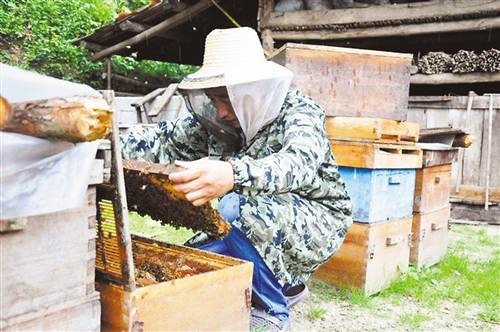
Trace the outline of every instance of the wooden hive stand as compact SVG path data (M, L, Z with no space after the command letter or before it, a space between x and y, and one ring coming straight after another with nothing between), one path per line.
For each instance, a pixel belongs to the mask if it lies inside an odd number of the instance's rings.
M418 141L419 135L419 124L411 122L391 120L387 119L362 117L346 117L332 116L326 118L325 124L325 128L327 135L330 139L353 141L367 141L380 143L401 144L413 144Z

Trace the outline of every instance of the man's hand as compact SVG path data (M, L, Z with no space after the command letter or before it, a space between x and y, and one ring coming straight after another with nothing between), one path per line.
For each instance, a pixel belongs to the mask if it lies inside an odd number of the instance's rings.
M202 205L212 199L223 195L232 189L234 184L234 177L232 165L227 162L207 159L202 159L190 162L176 161L175 164L183 169L169 175L169 177L174 184L174 189L185 194L187 200L191 202L196 206Z

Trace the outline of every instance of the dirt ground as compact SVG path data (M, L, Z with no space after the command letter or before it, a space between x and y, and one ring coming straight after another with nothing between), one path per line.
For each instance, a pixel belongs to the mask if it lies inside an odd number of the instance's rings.
M485 299L489 304L462 303L456 299L443 297L433 304L429 304L424 300L426 295L425 289L414 292L417 296L408 296L397 294L374 295L368 298L358 294L351 294L339 291L323 283L314 280L308 284L311 291L310 297L292 309L292 331L413 331L417 330L428 331L500 331L500 324L497 313L493 313L493 318L482 320L480 312L497 311L500 307L500 294L496 292L491 305L491 298ZM467 258L466 265L476 261L481 262L491 260L493 256L498 257L500 246L500 226L453 226L450 236L448 255L457 255L462 258L464 252ZM437 281L433 280L421 282L435 283L435 287L451 285L446 279ZM488 283L497 279L497 284L500 288L500 273L484 282ZM431 270L427 270L425 275L439 272L439 265ZM495 267L498 273L498 258ZM413 271L417 276L421 272ZM413 293L410 288L407 293ZM458 275L458 271L453 272ZM432 284L429 289L433 288Z

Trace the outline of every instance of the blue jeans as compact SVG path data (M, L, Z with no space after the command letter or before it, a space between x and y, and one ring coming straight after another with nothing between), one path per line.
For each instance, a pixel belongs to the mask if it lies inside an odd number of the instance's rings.
M227 236L220 240L216 240L206 244L196 247L199 249L221 254L253 262L252 302L255 307L263 310L281 320L287 320L289 315L287 304L287 299L284 295L280 285L257 251L242 232L234 226ZM219 204L219 212L222 217L230 223L237 219L240 215L240 208L239 195L235 193L230 193L222 198Z

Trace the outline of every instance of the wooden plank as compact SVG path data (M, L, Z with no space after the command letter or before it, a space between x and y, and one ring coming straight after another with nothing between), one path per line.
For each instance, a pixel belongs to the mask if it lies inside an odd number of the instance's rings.
M88 331L99 332L101 327L100 320L100 303L98 293L94 292L93 294L84 298L51 306L48 306L37 312L32 312L7 320L1 320L0 325L3 331Z
M104 179L104 160L102 159L95 159L93 163L90 176L89 185L93 185L101 183L103 183Z
M288 43L274 53L271 60L288 68L294 73L292 87L313 98L324 110L327 116L347 116L381 118L396 120L406 120L409 85L409 75L411 56L406 54L372 51L325 46L307 45Z
M437 263L443 258L446 253L448 238L448 222L450 215L450 204L445 207L433 212L423 214L419 213L414 213L412 227L412 245L410 251L410 263L418 267L431 266Z
M417 170L416 178L415 193L413 208L413 212L428 213L440 209L449 204L449 199L451 187L450 181L451 175L451 164L446 164L431 167L427 167Z
M95 251L89 252L89 244L95 237L95 230L88 228L90 218L95 218L95 200L91 206L55 213L38 216L29 217L25 228L20 232L0 233L0 239L2 246L0 253L2 264L0 264L0 284L1 302L0 321L23 315L29 312L36 313L45 308L85 297L87 293L89 261L95 259Z
M416 146L359 142L354 142L338 140L331 140L331 149L339 166L376 169L405 169L420 168L422 165L422 150Z
M329 260L322 265L318 269L312 276L333 285L347 288L350 286L360 288L364 287L366 280L366 271L369 258L370 260L369 248L370 240L368 236L368 228L363 224L357 223L353 223L349 228L344 241L338 252Z
M484 142L480 141L465 150L464 156L463 177L463 184L470 185L479 185L480 175L480 171L481 171L478 167L478 161L481 160L481 152L483 148L483 143ZM469 129L472 134L477 137L482 137L483 126L484 118L484 112L481 110L472 109L470 114L469 125Z
M449 127L450 123L449 110L428 109L426 112L427 118L427 128L444 127Z
M422 167L428 167L440 165L451 164L457 159L458 153L458 148L453 148L448 150L433 150L423 149L423 158Z
M112 175L111 180L114 190L114 196L112 200L114 216L113 217L117 235L118 242L121 250L119 251L122 282L126 290L131 291L135 289L134 272L130 233L128 227L128 211L127 207L125 183L124 178L121 151L121 146L116 117L113 117L112 122L111 135L112 160L111 173ZM111 90L102 91L104 97L111 106L114 101L114 92Z
M426 118L426 110L421 108L409 108L408 111L407 121L417 123L419 124L420 128L425 128L427 127Z
M151 117L158 116L158 115L168 103L174 94L177 90L177 88L178 84L170 84L159 97L156 98L152 104L150 109L146 111L147 115Z
M500 73L488 73L478 72L476 73L472 73L458 74L448 73L429 75L422 74L418 74L412 75L410 79L410 83L416 85L429 85L452 84L479 83L500 82Z
M411 229L411 217L409 218L392 220L385 222L369 224L354 223L349 229L344 242L338 252L315 272L313 276L337 287L346 288L356 287L369 296L381 290L408 268L410 235Z
M325 124L326 133L329 139L340 139L347 140L360 138L380 142L396 144L402 141L409 142L414 142L418 141L419 135L419 125L416 123L376 118L354 117L326 117Z
M462 185L459 192L452 192L450 197L456 200L462 200L471 202L475 202L479 204L483 203L485 199L485 192L484 187L477 186L471 185ZM490 188L489 202L500 203L500 187Z
M157 34L177 26L185 22L213 5L213 1L220 1L218 0L200 0L199 2L187 8L183 11L168 18L147 30L140 33L128 39L118 43L108 48L96 53L91 57L94 61L111 55L127 47L131 47L152 37Z
M461 203L452 203L451 216L454 219L478 221L494 225L500 225L500 205L491 205L488 210L484 210L484 202L480 205L473 205Z
M451 110L466 111L468 102L468 96L410 96L409 100L409 104L412 109L425 109L429 108L436 109L446 109ZM488 110L489 104L489 97L484 96L480 96L474 95L472 109L477 110ZM500 96L495 99L495 105L500 105ZM462 126L455 126L458 128L467 128ZM434 100L435 97L441 97L437 100Z
M408 270L412 217L403 219L394 220L378 224L371 224L369 228L369 237L372 241L373 245L373 259L370 260L367 269L367 273L365 289L365 294L373 294L378 292L388 286L390 282L398 278L400 275ZM389 238L398 239L394 245L387 245Z
M318 27L318 29L301 31L303 30L272 30L272 37L276 40L290 41L319 40L340 40L362 38L391 37L396 36L410 36L435 33L451 33L473 31L480 31L492 29L496 29L500 27L500 18L496 17L485 17L487 18L452 21L448 21L427 23L411 24L403 24L384 26L372 26L364 28L359 27L357 28L345 27L341 26L340 32L337 25L333 24L329 27Z
M280 13L276 12L271 13L268 19L262 22L261 28L274 28L301 27L305 30L312 26L330 25L331 24L337 25L355 23L359 25L363 23L397 21L404 24L405 21L416 21L439 17L461 17L468 14L474 14L500 11L500 3L495 1L483 0L476 0L436 1L406 4L393 4L382 6L372 6L365 8L355 8L315 11L300 11Z

